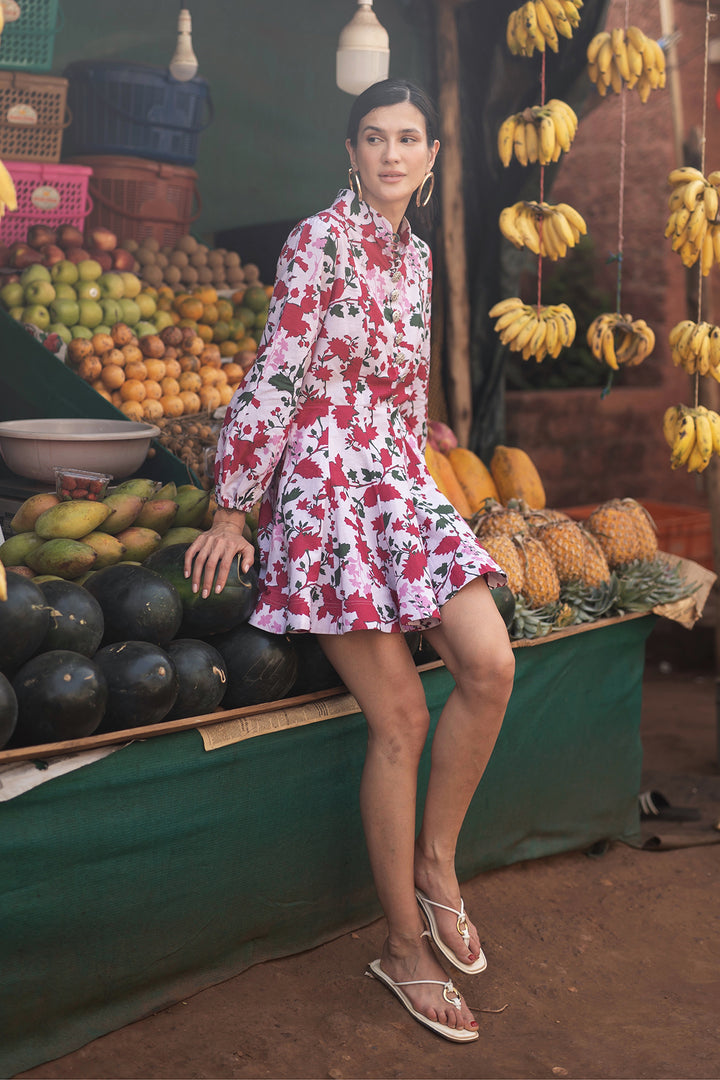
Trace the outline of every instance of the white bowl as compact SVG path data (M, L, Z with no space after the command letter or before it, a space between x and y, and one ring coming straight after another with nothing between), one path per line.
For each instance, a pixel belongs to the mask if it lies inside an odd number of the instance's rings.
M23 477L55 483L54 466L91 470L110 474L114 478L127 477L136 471L144 461L152 439L160 434L160 429L150 423L79 418L75 419L31 419L0 422L0 452L10 470Z

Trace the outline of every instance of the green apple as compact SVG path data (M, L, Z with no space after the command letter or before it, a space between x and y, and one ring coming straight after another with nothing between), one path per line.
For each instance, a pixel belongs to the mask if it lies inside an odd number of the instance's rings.
M99 301L101 298L101 291L97 281L93 280L80 279L76 286L76 291L78 300L92 300Z
M22 314L22 322L31 324L42 330L46 330L49 325L51 320L48 308L40 304L31 304L24 308Z
M18 281L5 284L0 290L0 298L7 308L11 308L23 304L24 300L24 288Z
M102 323L103 317L103 311L100 305L96 300L88 299L79 299L79 323L89 328L93 329Z
M122 319L128 326L133 327L140 321L141 317L140 308L134 299L124 298L119 301L122 311Z
M161 310L157 310L153 316L152 319L157 331L160 332L169 326L175 325L171 313Z
M137 275L130 271L121 271L120 275L124 283L124 295L126 298L133 299L139 294L142 288L142 283Z
M119 300L110 298L105 298L100 301L103 312L103 321L111 326L118 322L122 321L123 317L122 310Z
M101 323L93 328L93 334L101 334L110 335L111 327L105 323Z
M107 272L102 274L98 280L98 284L103 298L109 298L117 300L123 297L125 288L123 280L119 273Z
M71 327L78 323L80 316L80 309L77 301L70 299L56 299L50 306L50 312L53 322L62 324L67 327Z
M20 283L24 288L31 283L35 281L40 281L51 282L50 270L39 262L26 267L22 272L20 276Z
M56 296L55 288L49 281L41 280L35 280L25 286L25 301L26 305L40 304L47 307L55 300Z
M145 320L150 319L155 313L157 309L157 304L154 298L145 292L140 292L135 299L135 301L140 309L141 317Z
M59 261L52 266L50 271L52 280L56 283L61 282L73 285L77 282L79 275L77 265L70 260L64 259Z
M48 329L48 333L56 333L67 345L72 339L72 333L70 329L65 323L55 322L49 325Z
M71 333L73 338L83 338L88 339L92 338L94 331L86 326L78 324L71 328Z
M56 299L61 300L72 300L74 301L78 299L77 293L75 289L71 284L61 281L56 281L54 284L56 295Z
M157 329L155 325L148 321L139 321L134 328L135 333L139 339L140 338L152 334L157 334Z
M98 280L104 271L100 263L93 259L81 260L77 265L78 273L80 279L85 281Z
M10 317L18 321L22 321L24 310L25 310L24 305L15 305L10 308L8 314L9 312Z

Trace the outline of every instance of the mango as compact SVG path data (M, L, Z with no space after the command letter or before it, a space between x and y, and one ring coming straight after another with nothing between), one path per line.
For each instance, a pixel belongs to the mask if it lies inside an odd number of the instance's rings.
M139 496L127 493L112 493L102 500L102 504L110 508L111 514L99 525L99 531L115 535L132 525L144 504L145 500Z
M162 539L159 533L151 529L136 526L132 526L117 534L116 538L126 547L126 552L121 562L142 562L159 547Z
M45 540L58 539L78 540L96 529L112 512L103 502L92 502L84 499L62 502L43 512L35 521L35 532Z
M125 481L113 489L113 494L131 494L136 495L144 499L151 499L158 489L156 481L144 478L136 478Z
M174 500L177 493L177 486L174 481L165 484L151 497L151 501L158 501L168 499L172 499Z
M49 540L40 547L31 552L28 557L31 568L41 575L52 575L71 581L92 568L97 558L95 551L87 545L71 538L55 538Z
M162 536L170 527L173 523L178 511L178 504L173 499L165 499L161 500L150 500L145 503L133 524L140 527L153 529Z
M83 542L95 550L97 557L92 569L99 570L106 566L113 565L121 560L126 553L126 546L114 536L100 531L95 531L81 538Z
M12 566L8 566L6 571L34 579L36 576L34 571L25 565L16 565Z
M38 575L33 575L33 581L37 584L42 584L43 582L55 580L64 580L56 575L50 574L42 574Z
M0 561L6 567L26 565L26 557L30 552L45 542L42 538L34 532L22 532L12 536L0 545Z
M162 541L159 547L165 547L176 544L189 544L203 531L197 528L185 527L178 527L172 526L162 537Z
M178 511L173 524L177 526L186 526L199 528L209 504L211 492L189 485L182 485L177 490L175 501L178 507Z
M29 497L20 507L11 520L10 525L14 533L30 532L34 530L35 521L43 512L60 503L58 496L54 493L42 493Z

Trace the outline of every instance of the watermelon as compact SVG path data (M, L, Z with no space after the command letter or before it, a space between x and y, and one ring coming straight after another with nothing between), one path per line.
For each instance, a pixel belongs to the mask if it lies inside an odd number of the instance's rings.
M33 655L47 633L50 617L45 598L39 586L30 579L19 574L9 573L7 577L7 599L0 602L0 671L11 678L20 666Z
M104 624L103 645L128 640L150 642L161 646L168 643L177 633L182 619L182 604L177 591L171 583L144 565L119 563L97 570L82 586L97 600L103 612Z
M17 699L11 683L6 676L0 673L0 749L5 746L15 731L18 711Z
M100 668L91 658L70 650L52 650L33 657L22 666L14 678L12 684L17 700L18 712L17 729L12 743L17 746L29 746L85 737L95 733L103 716L108 698L108 686Z
M178 682L173 662L166 651L154 643L143 640L127 640L106 645L99 649L93 659L105 676L109 691L108 702L99 732L108 732L149 725L160 721L165 718L173 706L178 693Z
M172 708L165 718L169 720L191 717L215 711L222 704L227 684L227 672L222 656L210 643L201 640L177 638L169 643L166 650L175 667L178 681L178 695Z
M508 630L512 624L514 617L516 604L514 595L511 589L506 584L492 589L491 594Z
M234 708L278 700L288 695L296 679L298 662L295 650L287 635L275 635L255 627L248 623L244 623L225 633L214 635L208 639L221 655L226 665L228 682L223 704L224 708Z
M189 544L185 543L159 548L144 561L143 565L159 574L173 585L181 598L183 613L179 636L191 638L203 638L209 635L226 632L246 621L252 613L258 596L257 571L252 566L246 574L239 569L239 556L234 559L226 584L220 594L213 591L204 599L201 592L193 593L191 580L184 577L184 557Z
M37 649L38 653L61 649L73 651L91 658L100 645L104 630L104 619L102 609L95 597L79 584L61 579L52 579L38 584L48 605L49 615L48 631Z

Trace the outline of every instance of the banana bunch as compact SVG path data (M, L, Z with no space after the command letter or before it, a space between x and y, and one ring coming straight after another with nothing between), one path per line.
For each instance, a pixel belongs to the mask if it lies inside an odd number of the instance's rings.
M588 74L601 96L605 96L609 88L619 94L625 85L629 89L636 87L642 104L648 100L651 90L665 87L666 80L666 68L663 50L657 41L648 37L637 26L629 26L626 30L619 28L603 31L595 35L587 48Z
M522 166L538 162L543 166L558 161L561 153L569 150L578 127L578 119L573 109L566 103L558 99L550 99L545 105L529 107L503 121L498 132L498 152L504 166L508 167L514 155Z
M17 199L15 186L11 176L4 164L0 160L0 218L2 218L7 210L13 211L17 210Z
M633 320L631 315L622 315L618 313L607 313L599 316L590 324L587 333L587 342L595 358L617 371L621 365L630 367L639 365L653 350L655 343L655 334L643 319Z
M682 320L673 327L668 338L671 350L671 357L674 365L681 367L689 374L711 375L720 383L720 327L706 322L696 323L690 320Z
M720 262L720 224L717 220L720 198L720 171L711 172L706 179L701 171L688 165L670 171L668 179L673 189L669 199L670 212L665 231L666 238L671 238L672 250L679 253L684 266L691 267L700 259L702 275L706 277L714 263Z
M521 352L523 359L528 360L533 356L539 363L548 355L556 359L562 348L571 345L575 338L576 328L575 318L567 304L543 306L525 304L520 298L514 297L500 301L489 312L490 318L496 318L495 330L499 334L501 342L515 352Z
M536 49L541 53L545 51L546 45L554 52L558 53L559 35L568 38L572 38L572 30L578 26L580 21L579 11L583 6L583 0L530 0L509 14L506 30L506 40L510 53L530 58Z
M713 454L720 454L720 416L715 412L700 405L695 408L678 405L669 407L665 412L663 418L663 434L671 450L671 467L675 469L686 466L688 472L701 472L707 467Z
M544 202L520 201L502 210L499 217L499 225L502 233L517 248L526 247L535 254L554 261L565 256L568 248L572 248L587 231L586 223L580 214L572 207L564 203L553 205Z

